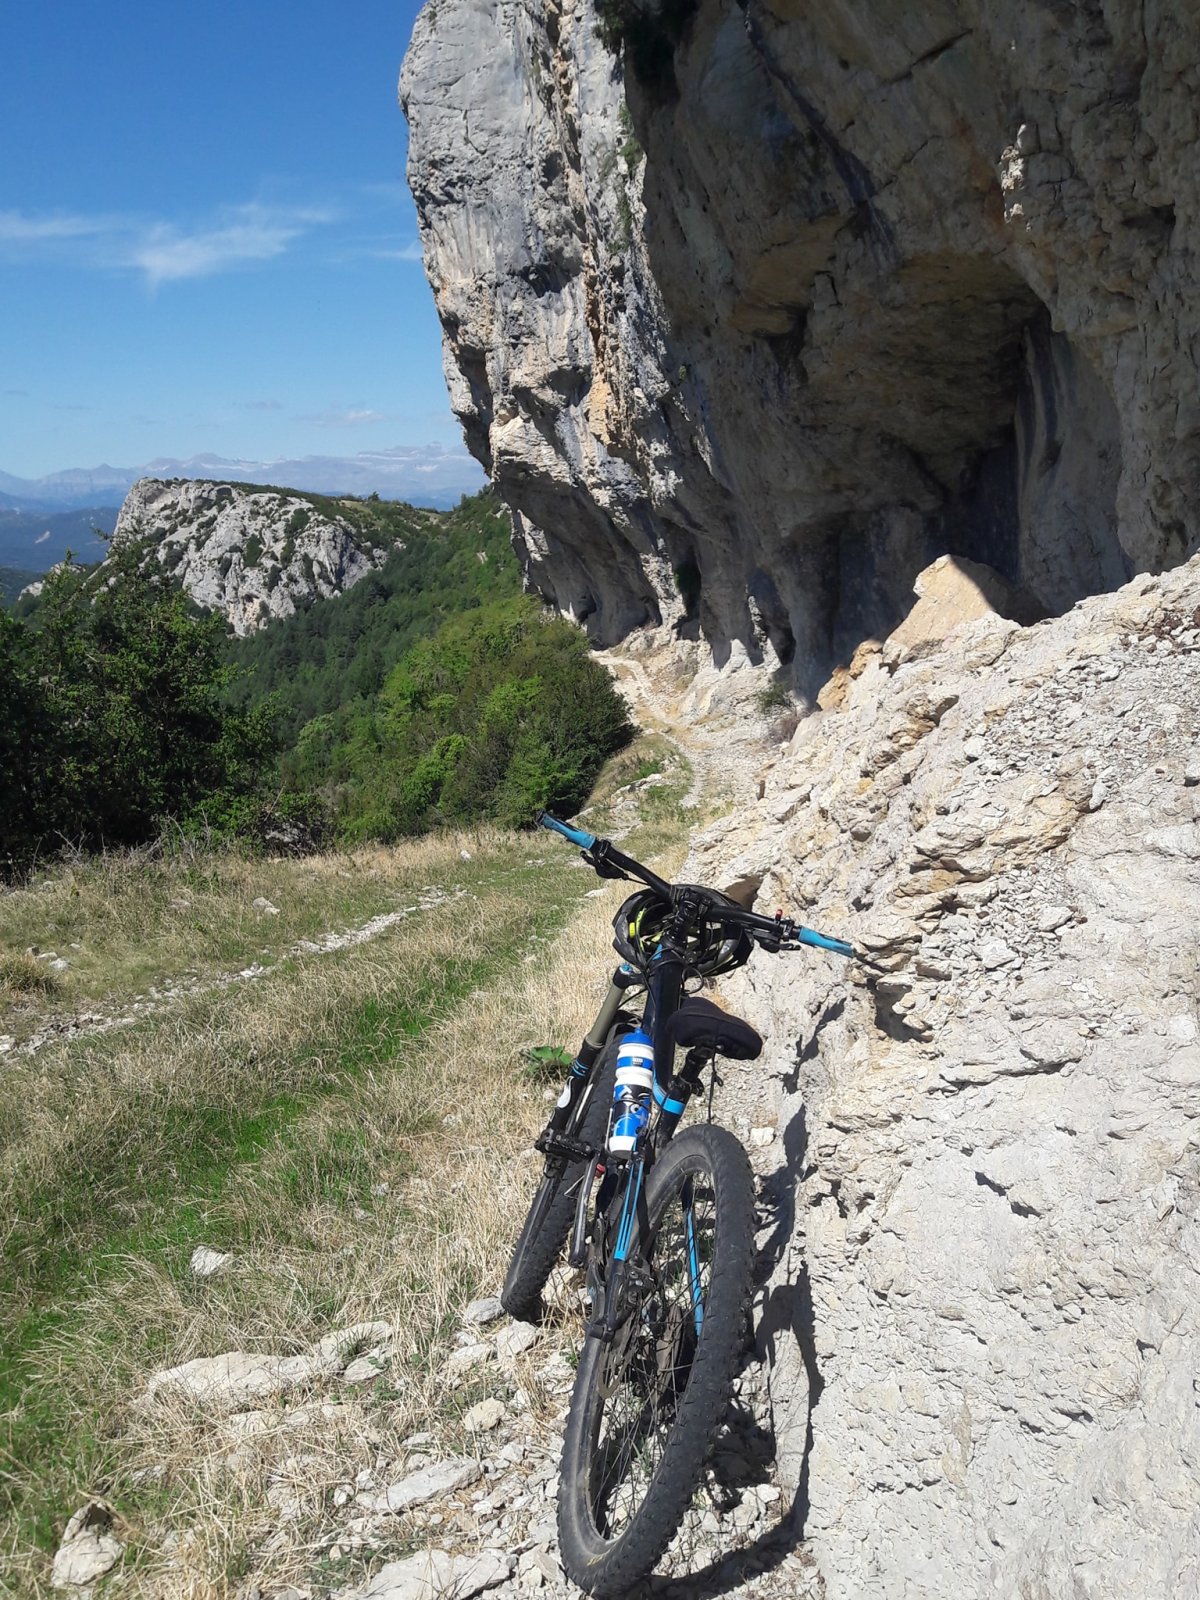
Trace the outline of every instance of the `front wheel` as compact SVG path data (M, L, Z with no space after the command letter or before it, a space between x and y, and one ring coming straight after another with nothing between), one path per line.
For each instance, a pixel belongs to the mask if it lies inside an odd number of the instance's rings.
M671 1141L651 1172L646 1194L647 1237L636 1240L629 1265L645 1264L643 1289L609 1345L590 1337L581 1356L565 1437L558 1505L560 1555L569 1578L598 1600L617 1600L648 1574L665 1551L690 1502L727 1409L741 1351L752 1277L754 1204L751 1171L745 1150L728 1130L709 1125L692 1128Z
M542 1313L542 1290L561 1253L574 1218L579 1186L585 1179L590 1163L581 1160L543 1177L517 1239L500 1298L505 1310L517 1321L537 1321ZM588 1094L569 1131L586 1144L598 1150L604 1141L614 1090L618 1041L610 1040L595 1065Z

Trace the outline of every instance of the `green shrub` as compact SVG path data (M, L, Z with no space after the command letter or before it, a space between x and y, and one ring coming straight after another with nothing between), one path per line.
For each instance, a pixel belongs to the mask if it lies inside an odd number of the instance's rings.
M784 682L776 679L758 692L755 697L756 706L761 714L768 717L793 707L794 703L792 695Z
M529 597L520 597L474 610L446 623L431 637L417 642L390 673L375 706L325 715L305 727L284 767L288 782L326 793L340 834L346 840L418 834L440 824L462 825L488 819L512 826L527 823L538 806L572 812L582 804L602 763L632 735L625 709L606 672L591 656L582 632L564 620L548 615Z
M239 713L224 703L223 618L198 615L180 591L140 570L140 551L130 544L112 552L99 583L94 573L64 570L48 578L33 628L0 614L0 795L0 872L19 872L37 856L67 843L88 846L137 844L155 835L168 818L184 821L199 808L254 793L275 746L269 706Z

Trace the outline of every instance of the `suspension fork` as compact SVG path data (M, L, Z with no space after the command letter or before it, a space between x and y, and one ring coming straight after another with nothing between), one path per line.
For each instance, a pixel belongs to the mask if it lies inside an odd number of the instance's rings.
M610 985L590 1030L585 1037L570 1068L569 1075L552 1113L535 1146L551 1158L576 1160L581 1152L573 1148L567 1134L590 1083L594 1066L617 1020L625 993L642 980L632 966L624 964L613 973Z

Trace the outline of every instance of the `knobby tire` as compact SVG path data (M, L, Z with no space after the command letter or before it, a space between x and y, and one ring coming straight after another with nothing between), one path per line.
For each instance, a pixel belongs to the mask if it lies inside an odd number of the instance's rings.
M672 1539L703 1476L706 1462L725 1416L741 1355L752 1280L754 1204L750 1163L739 1141L727 1129L703 1124L674 1138L653 1168L646 1189L646 1210L652 1285L609 1345L589 1336L581 1355L565 1436L558 1506L559 1550L567 1575L595 1600L619 1600L653 1569Z

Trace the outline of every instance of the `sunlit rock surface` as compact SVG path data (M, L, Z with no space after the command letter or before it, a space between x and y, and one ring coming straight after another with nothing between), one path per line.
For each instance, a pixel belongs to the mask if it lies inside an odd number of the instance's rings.
M318 509L308 497L297 493L205 481L142 479L131 489L123 505L113 537L115 545L131 539L140 542L201 608L223 612L239 637L258 630L274 618L287 617L312 600L340 594L382 565L392 545L384 540L372 542L348 522Z

